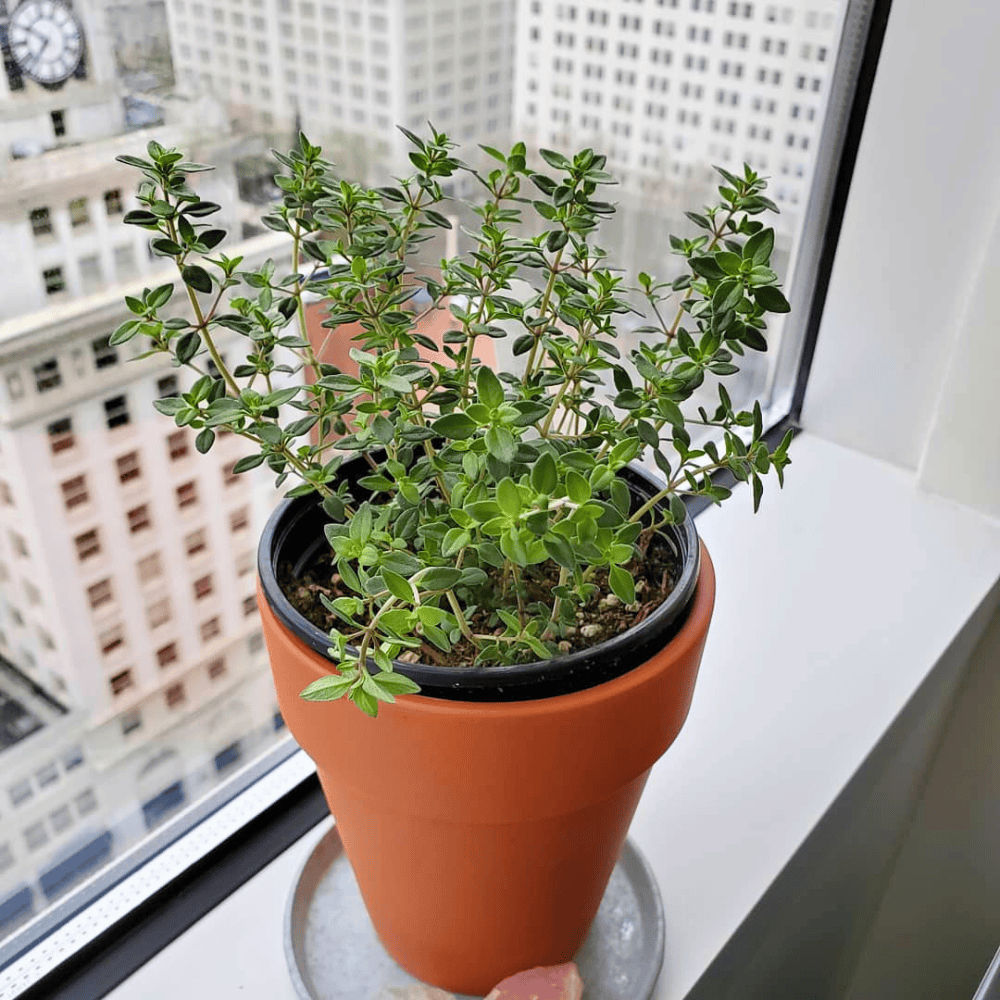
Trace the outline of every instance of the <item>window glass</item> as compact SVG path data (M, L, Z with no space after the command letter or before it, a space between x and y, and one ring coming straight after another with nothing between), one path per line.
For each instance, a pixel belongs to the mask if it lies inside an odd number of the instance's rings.
M772 179L768 194L777 202L775 266L788 288L795 285L847 0L785 0L777 4L724 0L556 0L402 3L295 0L141 2L143 17L109 17L107 31L87 33L83 72L48 90L9 71L0 95L4 142L0 189L4 268L0 270L0 327L14 319L19 347L2 368L0 503L0 652L14 672L0 683L0 941L49 905L45 879L77 850L97 859L66 874L66 887L81 885L99 865L120 859L184 807L229 787L234 771L262 754L292 751L272 693L254 593L257 537L281 494L267 466L236 474L247 447L237 435L218 431L207 456L197 427L178 426L153 407L178 405L200 375L217 371L201 347L190 370L142 354L145 343L111 344L120 323L141 317L143 292L176 278L147 231L122 222L137 203L138 173L114 161L119 151L142 156L149 140L183 144L185 153L218 169L188 177L199 198L223 202L223 212L190 220L229 231L218 249L251 269L271 257L278 278L292 274L290 242L258 222L281 197L267 149L286 147L300 127L348 179L383 185L409 172L408 148L395 124L423 133L430 119L462 144L457 155L480 169L490 162L477 143L503 148L522 138L538 167L537 149L598 148L621 183L608 193L620 210L600 231L599 243L630 276L645 271L667 281L678 271L668 237L695 233L684 213L715 196L714 163L735 171L746 161ZM780 319L771 323L773 351L742 357L734 405L755 394L777 402L786 388L776 366L798 343ZM467 251L463 230L478 223L467 202L478 196L471 178L458 178L450 190L458 223L447 236ZM4 924L4 903L23 884L31 888L33 911ZM239 364L242 342L233 330L218 328L219 348ZM641 338L639 317L621 316L624 356ZM169 304L170 316L187 316L188 298L179 282ZM440 230L425 259L439 260L449 246ZM26 765L14 774L4 755L13 745ZM213 310L213 293L191 290L203 310ZM36 508L57 522L41 527L31 518ZM280 295L264 308L279 318ZM497 361L512 372L523 359Z

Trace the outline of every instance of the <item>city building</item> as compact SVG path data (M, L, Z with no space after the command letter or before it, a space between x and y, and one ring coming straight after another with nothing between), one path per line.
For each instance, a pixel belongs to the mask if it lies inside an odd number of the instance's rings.
M645 4L623 0L596 0L580 3L551 0L523 0L519 22L514 107L515 131L541 146L594 145L609 155L609 167L631 190L651 196L698 181L715 182L712 164L738 169L744 161L774 177L774 198L791 217L784 228L792 230L809 189L810 167L820 129L843 5L837 0L816 0L796 5L742 0L654 0Z
M503 145L510 132L515 0L375 0L363 6L348 0L252 0L239 6L206 0L166 0L177 86L188 93L212 92L227 102L232 118L248 130L291 136L296 124L328 151L347 175L378 182L412 171L406 154L413 148L395 126L426 132L427 122L470 145L469 158L479 158L475 143ZM455 194L472 193L475 181L463 176Z
M0 937L217 783L280 732L254 598L256 538L277 497L267 475L234 476L232 468L244 451L237 436L221 436L208 457L196 454L193 436L153 410L153 400L185 391L195 376L160 357L140 358L142 341L112 348L108 336L129 314L124 297L178 278L173 263L150 253L148 232L122 223L136 203L138 172L114 161L119 154L142 155L151 139L218 167L190 178L201 196L225 206L212 220L232 234L223 249L244 255L248 268L271 256L287 268L288 239L272 233L244 242L261 207L239 202L246 176L235 165L254 146L231 134L225 117L210 99L163 101L162 126L137 129L117 78L105 8L96 0L61 5L0 1L0 37L4 66L0 79L0 775Z

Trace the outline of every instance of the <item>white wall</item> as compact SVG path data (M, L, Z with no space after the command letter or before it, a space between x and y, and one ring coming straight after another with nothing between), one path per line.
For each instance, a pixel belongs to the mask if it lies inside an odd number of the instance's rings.
M956 341L974 276L981 268L995 210L1000 201L996 181L1000 174L1000 132L995 125L1000 72L994 45L1000 32L1000 7L977 0L956 0L945 8L912 0L895 0L891 14L858 157L804 409L803 425L814 433L915 471L927 439L946 363ZM966 401L965 413L987 420L992 400L981 392Z

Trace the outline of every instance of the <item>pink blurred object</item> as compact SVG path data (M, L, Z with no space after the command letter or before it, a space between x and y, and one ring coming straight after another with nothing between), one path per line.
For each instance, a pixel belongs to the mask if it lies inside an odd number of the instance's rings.
M412 986L396 987L389 987L380 992L373 1000L456 1000L453 994L430 986L421 984Z
M558 966L533 968L516 974L505 979L492 990L485 1000L581 1000L583 993L583 984L577 967L573 961Z

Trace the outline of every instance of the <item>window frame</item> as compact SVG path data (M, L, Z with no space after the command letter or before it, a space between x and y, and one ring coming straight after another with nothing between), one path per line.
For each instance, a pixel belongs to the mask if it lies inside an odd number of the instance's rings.
M0 945L0 967L16 961L31 962L30 985L22 1000L35 996L56 1000L80 1000L106 994L325 818L329 814L313 765L288 737L154 833ZM794 373L787 396L772 407L768 438L775 443L789 429L797 432L864 123L889 16L891 0L849 0L831 87L830 109L841 109L837 121L827 119L819 144L816 172L805 216L811 220L802 235L796 289L791 292L792 309L805 315L800 345L782 364ZM97 898L106 903L103 924L92 928L88 939L60 954L63 932L87 918L86 906Z

